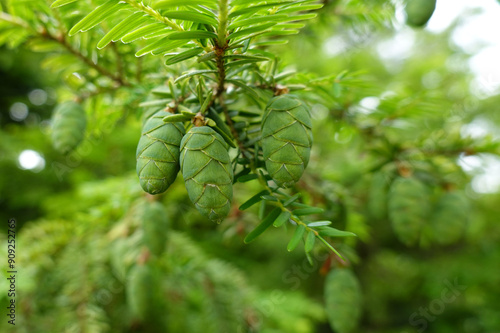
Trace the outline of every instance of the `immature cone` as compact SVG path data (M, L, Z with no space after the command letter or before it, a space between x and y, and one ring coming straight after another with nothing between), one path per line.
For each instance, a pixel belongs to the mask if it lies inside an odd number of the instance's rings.
M161 281L161 273L155 265L148 263L144 263L146 264L133 266L126 282L126 290L127 304L132 315L134 317L142 321L149 321L154 320L158 315L162 315L161 309L159 308L163 301Z
M169 222L165 208L160 202L147 202L144 207L144 210L142 216L143 242L149 249L152 254L159 256L163 253L166 245Z
M414 245L419 239L424 226L427 220L430 208L429 205L429 192L427 187L421 182L414 178L405 178L399 177L391 185L388 200L388 212L392 227L398 239L407 245Z
M77 147L84 137L86 125L86 121L85 112L79 103L71 101L67 101L58 105L53 112L52 121L52 133L51 137L54 148L61 153L66 154L70 152Z
M201 214L213 221L219 222L229 214L232 197L233 170L232 169L228 152L228 146L221 136L208 126L202 126L200 127L192 127L184 137L181 143L181 149L180 162L181 170L190 199Z
M372 175L371 183L368 192L368 200L367 207L370 214L374 218L378 220L382 220L386 216L387 212L387 207L388 183L387 176L382 172L377 172Z
M120 281L124 281L126 278L128 273L134 265L137 257L140 253L141 249L141 233L135 233L127 237L121 237L115 240L110 246L110 262L113 273Z
M137 162L136 168L142 188L147 192L151 194L158 194L164 192L174 181L179 170L179 157L180 151L179 146L185 131L184 127L182 123L169 123L163 122L163 118L172 114L165 111L158 111L150 118L145 123L142 130L142 135L139 141L136 154Z
M435 240L438 244L448 245L458 241L462 236L465 230L468 220L470 207L467 199L463 193L459 192L447 192L440 197L430 220L430 229Z
M436 4L436 0L407 0L405 10L407 18L406 23L411 26L418 27L424 26L428 22L432 15L435 9Z
M362 305L362 294L360 284L354 273L348 269L335 269L329 273L326 279L324 292L326 313L331 327L337 332L344 333L354 332L358 324L360 318Z
M281 187L289 187L299 180L308 164L313 140L311 128L312 126L310 112L307 106L301 101L295 97L288 95L281 95L271 99L267 106L263 116L261 128L263 154L268 172L277 185Z

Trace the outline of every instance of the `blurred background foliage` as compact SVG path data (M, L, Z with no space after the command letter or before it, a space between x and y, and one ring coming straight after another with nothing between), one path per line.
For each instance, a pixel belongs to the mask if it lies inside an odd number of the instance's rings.
M134 89L118 90L100 74L59 45L41 45L36 38L2 17L0 28L0 62L1 84L0 105L0 213L4 226L8 218L17 219L17 325L10 328L3 314L0 329L21 332L228 332L297 333L320 332L500 332L500 273L500 247L498 159L499 95L493 79L477 77L469 62L482 48L463 49L452 36L481 10L461 13L441 32L412 29L401 23L401 2L337 0L326 1L316 18L286 44L268 49L280 57L283 68L299 71L287 83L308 86L303 96L313 109L315 141L309 167L297 187L306 202L325 208L324 218L334 221L334 227L356 233L359 237L334 243L347 260L343 261L318 245L310 266L301 250L288 253L284 250L291 235L272 229L248 246L242 240L258 221L258 209L238 213L237 207L257 190L250 183L235 185L234 212L219 226L204 220L191 205L179 177L169 192L154 198L142 192L135 171L135 150L140 134L142 109L138 105L153 87L171 75L159 57L134 58L125 44L116 45L131 67L141 66L146 76ZM86 100L89 127L85 141L74 153L64 157L54 151L49 140L50 114L56 103L75 94L91 94L96 85L112 91ZM157 254L148 254L151 242L141 221L156 200L161 203L167 219ZM113 69L113 51L95 49L100 33L75 36L80 46L88 48L88 56ZM359 282L360 296L355 283L327 282L348 268ZM3 10L14 9L29 22L43 21L44 11L33 17L13 5ZM7 279L1 278L0 308L7 308ZM130 287L133 278L147 280L138 291ZM46 6L45 1L26 1L21 6ZM2 228L2 249L6 249L6 228ZM84 12L95 5L89 1L80 6ZM440 20L440 0L433 20ZM2 274L6 274L6 259L2 259ZM333 84L324 84L325 77L334 78ZM145 305L136 310L130 302ZM452 2L441 0L444 8Z

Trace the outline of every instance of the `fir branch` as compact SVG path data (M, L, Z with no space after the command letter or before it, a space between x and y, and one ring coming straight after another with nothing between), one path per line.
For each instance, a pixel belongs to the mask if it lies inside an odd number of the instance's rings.
M68 42L63 34L59 36L55 36L49 33L49 32L45 30L40 32L40 36L50 40L58 42L62 46L70 53L75 56L87 65L97 71L102 75L107 77L116 82L120 86L129 86L131 85L121 77L112 73L105 68L95 63L89 58L84 55L78 50L74 48Z
M292 210L291 210L284 206L282 202L274 195L275 191L268 185L267 181L263 176L263 175L256 170L255 166L252 165L252 169L255 174L258 175L258 179L259 181L265 188L269 193L277 199L277 201L273 201L269 203L272 204L278 207L283 211L290 213L290 219L296 223L298 225L303 225L306 229L306 231L313 232L315 236L319 237L319 232L314 229L309 227L306 223L302 222L299 218L293 215Z
M170 27L174 30L179 31L184 31L184 29L180 26L174 22L167 18L163 16L156 10L148 6L143 4L142 2L140 3L134 0L122 0L134 8L144 12L145 13L155 19L165 24Z
M102 75L107 77L114 81L120 86L128 86L131 85L121 77L112 73L105 68L95 63L89 58L84 55L78 50L73 47L65 38L65 33L61 33L61 36L56 36L50 33L47 29L37 30L30 26L24 21L18 18L3 12L0 12L0 20L2 20L23 28L29 31L33 34L48 40L54 41L58 43L63 47L70 53L74 55L83 62L90 67L96 70Z
M344 259L340 253L320 235L318 231L313 228L309 227L309 225L293 214L293 211L284 205L280 199L275 195L275 191L269 186L267 181L262 174L258 172L254 164L252 163L251 167L254 174L258 175L258 179L259 181L269 193L272 196L276 198L276 201L268 201L268 203L275 206L280 208L284 212L288 212L290 215L290 220L296 223L297 226L304 226L306 232L310 232L314 234L316 238L320 239L328 248L342 259Z
M134 0L122 0L134 8L139 10L143 12L158 21L168 26L174 30L180 32L185 31L183 27L177 24L166 17L162 16L160 12L154 9L149 6L145 5ZM210 52L210 48L201 44L197 39L191 40L200 47L204 49L205 51Z

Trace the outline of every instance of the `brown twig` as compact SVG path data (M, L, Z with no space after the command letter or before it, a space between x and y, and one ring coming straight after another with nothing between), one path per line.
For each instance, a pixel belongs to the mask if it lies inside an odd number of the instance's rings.
M241 142L239 138L239 134L235 128L234 123L230 116L227 108L224 103L223 99L221 94L221 96L219 96L219 103L223 110L224 116L225 114L226 123L227 123L230 130L237 143L241 153L242 154L246 149L242 142Z
M70 53L74 55L83 62L100 73L100 74L109 78L116 82L121 86L128 86L131 85L119 76L112 73L105 68L95 63L89 58L84 55L78 50L72 47L68 42L65 37L65 32L61 31L60 35L56 36L50 33L47 29L37 30L31 27L24 21L18 18L3 12L0 12L0 20L6 21L13 24L24 28L31 31L32 33L48 40L54 41L58 43L62 46Z
M52 40L57 42L67 50L67 51L75 56L87 65L92 68L99 72L100 74L109 78L116 82L121 86L127 86L131 85L118 75L113 74L105 68L95 63L89 58L84 55L78 50L74 48L69 44L64 35L57 36L51 35L48 31L44 30L39 34L43 37L49 40Z
M225 51L226 51L224 47L215 46L214 48L214 52L216 56L215 60L218 73L218 80L215 97L218 98L224 93L225 89L225 83L226 75L224 63L224 58Z
M242 154L246 149L243 144L239 139L239 135L238 131L234 128L234 123L230 117L228 110L224 103L223 94L225 91L225 83L226 75L224 63L224 55L228 45L220 47L217 44L214 48L216 66L218 71L218 80L217 85L216 92L211 101L209 107L214 103L217 98L219 104L223 110L225 117L226 122L232 134L235 139Z

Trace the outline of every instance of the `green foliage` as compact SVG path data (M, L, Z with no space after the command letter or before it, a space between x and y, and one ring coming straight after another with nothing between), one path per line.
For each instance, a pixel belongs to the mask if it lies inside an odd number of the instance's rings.
M156 194L166 191L176 178L179 171L179 166L180 144L185 131L183 124L178 122L172 123L164 123L162 119L170 114L168 112L160 110L148 119L143 126L141 138L138 143L136 156L137 160L136 170L142 187L147 193Z
M121 2L110 0L95 9L85 16L68 31L70 36L93 28L105 20L113 20L118 13L120 17L119 24L109 31L98 43L99 48L105 47L109 42L121 40L126 43L134 41L141 38L150 39L143 48L135 54L139 56L149 53L154 54L163 54L183 46L199 46L198 52L189 51L183 60L196 56L204 50L210 52L205 39L210 39L217 47L235 49L238 44L251 38L295 34L302 25L288 23L310 19L316 16L303 12L320 8L322 4L317 4L313 1L291 2L276 2L268 4L251 5L253 2L239 1L195 1L191 4L187 3L180 6L174 2L164 1L153 1L150 6L131 0ZM73 3L73 1L55 1L51 7L59 7Z
M276 72L278 60L272 53L265 50L265 46L281 43L287 39L275 40L296 33L304 26L301 21L312 19L317 15L307 12L323 7L314 1L259 3L248 1L204 1L182 6L166 1L154 1L147 5L133 0L121 2L110 0L88 11L86 15L81 16L87 6L81 2L71 1L55 1L51 7L64 14L49 26L29 30L39 39L45 39L54 44L58 43L72 55L81 60L101 76L111 81L99 84L97 89L83 93L79 98L88 98L117 89L141 86L142 62L127 61L132 54L137 57L148 54L165 56L168 67L197 57L195 69L183 74L177 70L174 80L168 82L168 91L160 89L152 90L153 97L140 105L147 107L161 106L176 114L163 118L167 124L197 119L201 124L211 126L231 147L238 148L239 162L237 157L231 159L232 168L224 167L241 176L252 174L263 182L267 176L262 174L263 162L268 157L262 158L256 131L258 123L254 121L238 120L238 116L253 118L254 114L237 111L231 115L230 108L245 108L238 100L242 96L247 107L253 105L258 108L274 94L287 93L288 87L281 92L278 82L287 78L290 74ZM137 152L137 169L142 187L151 194L163 193L175 179L177 165L176 149L178 138L170 138L166 145L163 137L156 135L157 131L163 132L172 125L161 126L156 115L146 121ZM232 194L224 190L226 202L219 200L213 195L207 196L207 202L199 203L205 196L195 195L193 185L188 185L188 192L198 209L202 209L208 218L219 221L229 213ZM77 36L79 32L85 32L103 25L105 33L96 43L94 39L99 33L79 38L83 41L75 45L56 35L51 30L63 30L65 15L75 6L82 6L82 10L77 14L78 22L71 17L68 36ZM285 159L295 182L299 179L307 163L311 143L310 120L305 120L308 127L304 150L296 144L303 165L302 170L297 170ZM109 50L110 43L113 49L111 57L98 64L86 56L87 50L94 42L98 49ZM275 194L276 189L270 189L268 195L262 200L279 201ZM293 183L289 180L281 181L273 168L272 173L280 185L289 186ZM134 43L132 48L119 48L112 42ZM106 68L106 61L116 64L116 74ZM5 16L13 23L24 26L17 18ZM299 216L314 214L315 210L294 215L300 221ZM87 85L83 82L72 82L75 88ZM215 87L206 86L205 79L216 83ZM62 63L61 58L54 58L53 62ZM220 212L211 212L211 208L218 208ZM89 82L96 86L90 74ZM280 149L282 155L290 149ZM231 91L226 85L236 88ZM189 180L186 184L195 184ZM109 24L114 27L106 29ZM149 132L154 129L155 135Z
M138 186L124 186L135 182L135 177L131 176L89 184L79 187L77 197L82 205L62 214L77 219L67 220L62 216L53 220L38 220L26 225L19 240L25 251L19 252L19 261L28 276L22 278L17 285L23 296L17 311L21 333L44 327L59 331L66 330L105 332L141 330L147 332L169 331L178 332L213 332L245 330L284 330L295 333L312 332L314 323L324 319L320 305L302 295L284 290L279 296L279 310L268 312L265 307L270 300L275 301L275 297L250 285L244 271L220 259L213 258L204 248L185 233L173 230L163 234L166 239L165 251L152 258L148 253L151 244L144 234L148 232L144 224L147 210L166 203L154 203L133 199L141 195ZM153 222L160 224L166 216L157 214ZM31 304L37 304L38 311L27 311ZM65 303L65 307L54 307L53 302ZM78 213L83 206L87 213ZM88 186L94 190L86 193ZM77 266L73 263L79 257ZM42 289L36 282L43 284Z
M0 203L5 219L15 216L19 223L19 283L17 332L264 332L311 333L337 331L398 333L422 330L424 319L430 331L498 332L500 325L497 314L499 293L496 268L499 260L498 194L481 194L478 179L465 166L470 159L477 164L487 159L496 159L500 151L496 134L498 95L482 99L473 94L472 73L467 67L471 54L449 43L461 20L440 34L398 25L394 12L399 2L377 0L293 1L224 0L78 1L3 1L0 18L0 69L5 81L0 122L0 171ZM302 154L281 154L283 166L290 156L298 156L306 168L289 181L278 179L268 162L266 143L275 138L264 134L271 116L285 113L276 101L301 104L290 112L307 110L308 116L276 117L274 124L294 123L295 128L271 129L289 141L305 137ZM59 154L48 146L47 123L51 106L72 99L85 106L87 129L82 142L67 155ZM19 154L25 149L37 150L45 161L45 168L22 170ZM197 150L185 150L186 170L197 175L176 179L182 158L171 155L169 148L179 152L182 137ZM144 170L163 181L144 190L169 189L152 196L141 191ZM38 107L26 96L43 83L48 96L46 103ZM391 52L400 36L414 46L403 58ZM30 111L24 122L13 119L15 101L24 103ZM221 222L213 225L192 207L192 196L196 205L221 206L201 211ZM216 174L222 174L224 196L206 194L221 180ZM155 169L139 168L139 182L133 172L136 151L140 161ZM492 133L481 137L468 134L478 123ZM202 133L184 135L184 129L207 131L201 142L190 141ZM446 306L439 315L434 312L441 301ZM420 311L427 309L434 319L430 321ZM1 279L0 290L7 290L7 279ZM0 298L2 307L9 300L4 292ZM203 160L217 171L206 172ZM172 172L163 172L165 159Z
M68 101L57 106L53 112L52 123L52 133L51 138L55 149L64 154L66 154L74 150L83 139L85 134L86 124L86 119L85 112L79 103Z

